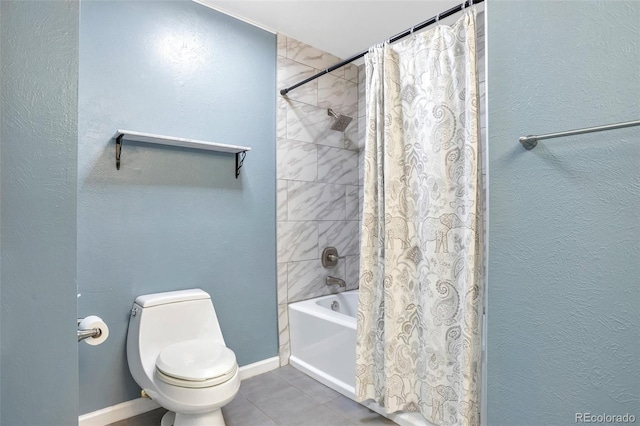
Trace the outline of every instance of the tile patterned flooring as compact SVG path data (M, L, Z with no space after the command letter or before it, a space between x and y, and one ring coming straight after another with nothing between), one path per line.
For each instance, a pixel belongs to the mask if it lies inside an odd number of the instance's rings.
M227 426L344 426L367 425L394 425L395 423L332 390L290 366L285 366L269 372L243 381L239 393L232 402L223 408L223 413ZM108 426L158 426L165 409L158 409L129 419L114 423Z

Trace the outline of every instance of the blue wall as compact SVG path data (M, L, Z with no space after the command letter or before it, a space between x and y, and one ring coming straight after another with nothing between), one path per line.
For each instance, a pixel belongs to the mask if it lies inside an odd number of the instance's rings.
M277 328L275 236L275 86L276 36L190 1L118 2L82 2L80 28L79 136L78 157L78 261L79 315L98 314L109 323L112 336L101 346L80 345L80 413L84 413L139 397L139 389L130 375L126 359L126 336L130 309L135 297L140 294L199 287L211 294L227 345L235 351L240 366L277 355ZM239 180L234 178L235 162L234 155L124 142L121 170L115 170L113 136L116 128L250 146Z
M521 148L517 137L631 120L640 119L640 2L497 1L488 3L488 61L490 224L488 306L488 425L575 425L575 412L640 415L640 127L540 142L530 153Z
M78 384L76 326L76 206L78 43L78 1L37 2L1 1L0 6L1 97L0 134L1 175L0 230L2 234L0 292L2 325L1 406L0 423L7 426L72 425L78 420Z
M4 120L2 113L2 107L3 101L2 94L3 80L0 76L0 189L1 187L1 179L2 175L1 170L1 159L2 153L1 149L2 133L2 120ZM2 7L0 7L0 70L4 75L4 71L2 67L3 58L2 53L2 41L3 37L2 28ZM2 385L1 387L2 379L2 369L0 368L0 422L1 424L2 402ZM2 240L1 235L1 220L2 198L0 193L0 257L1 255ZM2 340L1 333L1 322L2 316L0 310L0 366L2 365L2 355L1 344ZM0 308L1 310L1 295L2 291L1 276L1 256L0 259Z

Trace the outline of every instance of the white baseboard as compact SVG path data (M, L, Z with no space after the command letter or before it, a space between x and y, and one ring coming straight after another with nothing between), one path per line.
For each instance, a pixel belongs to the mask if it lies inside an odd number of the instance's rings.
M132 417L161 407L156 402L148 398L140 398L128 401L79 416L79 426L102 426Z
M240 367L239 372L240 380L245 380L251 377L271 371L277 369L279 366L279 356L274 357L270 358Z
M79 416L79 426L102 426L129 418L161 407L156 402L148 398L140 398L128 401ZM279 357L276 356L244 366L239 368L239 375L241 381L275 369L279 367Z

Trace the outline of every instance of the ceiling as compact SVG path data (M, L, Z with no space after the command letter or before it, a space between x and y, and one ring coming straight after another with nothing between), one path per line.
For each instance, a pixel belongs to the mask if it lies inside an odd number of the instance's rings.
M389 38L458 4L461 0L382 1L374 0L365 1L361 0L339 1L316 0L294 1L243 0L229 1L207 0L195 0L200 3L273 32L281 33L342 58L351 56ZM457 14L442 23L457 19Z

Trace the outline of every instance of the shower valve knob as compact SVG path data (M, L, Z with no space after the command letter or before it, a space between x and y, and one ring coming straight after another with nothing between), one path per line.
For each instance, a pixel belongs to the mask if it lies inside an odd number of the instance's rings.
M321 258L322 263L323 267L328 268L334 268L337 264L339 259L343 258L338 255L338 250L334 247L328 247L323 250Z

